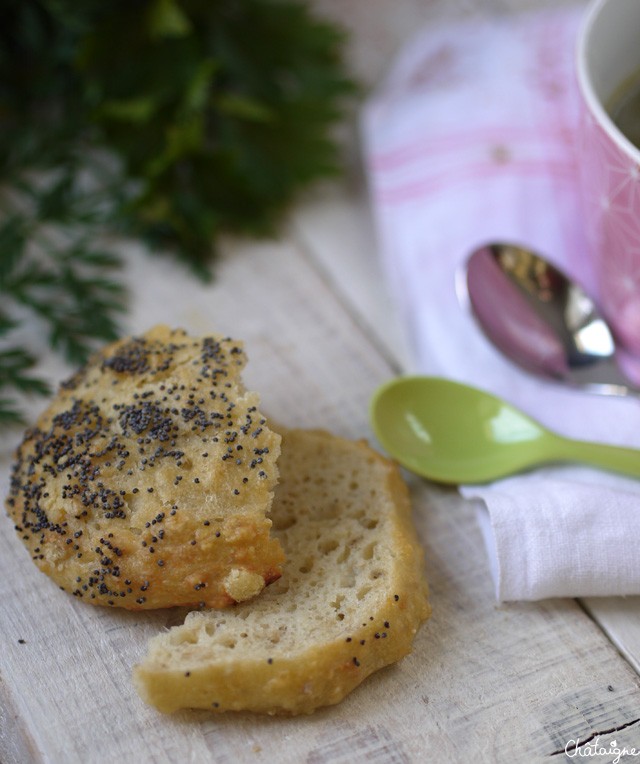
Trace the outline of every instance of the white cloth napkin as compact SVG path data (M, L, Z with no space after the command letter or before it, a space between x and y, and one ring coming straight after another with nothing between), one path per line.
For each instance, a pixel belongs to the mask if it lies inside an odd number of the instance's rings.
M416 371L458 379L501 395L556 431L577 438L640 447L640 400L600 397L536 379L509 363L485 340L455 290L461 264L475 247L496 239L531 245L591 289L593 285L584 254L580 196L577 184L577 137L578 95L574 75L575 40L582 8L468 22L423 31L401 54L387 79L367 105L363 117L365 158L385 269L415 350ZM460 490L466 497L478 499L478 515L487 542L499 600L528 600L561 596L640 594L640 482L587 468L557 466L480 487L466 486Z

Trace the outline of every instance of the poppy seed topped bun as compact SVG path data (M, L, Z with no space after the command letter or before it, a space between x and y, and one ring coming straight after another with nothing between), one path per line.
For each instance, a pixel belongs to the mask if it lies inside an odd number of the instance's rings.
M280 577L284 556L279 542L270 536L269 511L278 477L276 462L280 452L280 436L270 430L258 409L258 395L245 390L240 376L247 359L240 343L216 335L194 338L159 325L142 336L121 340L106 347L66 383L33 428L28 429L16 455L7 507L18 533L37 566L65 590L89 603L137 609L183 606L221 607L256 596L268 583Z

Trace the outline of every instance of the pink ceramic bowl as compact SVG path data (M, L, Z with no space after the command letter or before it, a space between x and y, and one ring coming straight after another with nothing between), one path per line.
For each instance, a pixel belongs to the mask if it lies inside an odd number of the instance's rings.
M618 129L606 111L606 107L617 90L636 73L640 76L640 0L594 0L589 7L578 39L577 62L578 80L582 98L580 142L581 184L584 192L589 261L601 308L620 343L633 355L640 358L640 149L632 144Z

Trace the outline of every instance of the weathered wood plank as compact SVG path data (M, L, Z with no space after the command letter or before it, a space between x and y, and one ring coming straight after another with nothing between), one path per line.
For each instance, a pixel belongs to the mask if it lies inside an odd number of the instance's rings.
M405 327L400 320L400 313L387 288L377 248L377 242L367 194L362 182L355 179L350 186L327 186L316 192L308 203L300 206L291 222L292 234L302 250L331 286L332 291L339 296L370 337L379 339L379 348L393 367L411 369L412 354Z
M187 713L165 718L142 704L131 687L130 668L143 652L147 638L178 617L174 612L136 614L91 608L61 592L32 565L4 517L0 523L0 597L4 604L0 632L4 649L0 664L6 695L21 718L24 739L31 739L42 760L61 763L110 761L169 762L198 761L234 762L281 761L422 761L429 751L435 760L529 762L557 751L560 738L582 736L628 723L640 704L636 675L588 617L572 601L496 608L482 545L471 508L454 494L416 480L413 487L417 525L426 550L435 614L419 635L414 653L398 665L373 676L341 705L304 719L257 719L248 715L217 717ZM214 286L195 285L176 265L153 269L153 261L133 253L130 271L131 283L140 285L130 327L138 331L159 318L194 331L213 329L245 336L251 361L248 378L263 391L265 406L286 425L324 426L351 437L368 436L367 400L374 387L392 373L390 367L315 270L294 246L285 242L233 247L221 266ZM4 462L0 487L6 488L7 466ZM188 299L175 299L182 289L188 290Z
M582 604L603 630L634 669L640 674L640 596L619 598L586 598Z

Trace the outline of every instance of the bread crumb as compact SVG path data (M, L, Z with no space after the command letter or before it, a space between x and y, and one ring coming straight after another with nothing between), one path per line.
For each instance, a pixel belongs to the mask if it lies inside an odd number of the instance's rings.
M265 583L263 578L260 574L240 568L234 568L229 572L224 581L224 589L231 598L237 602L241 602L249 599L260 593L264 587Z

